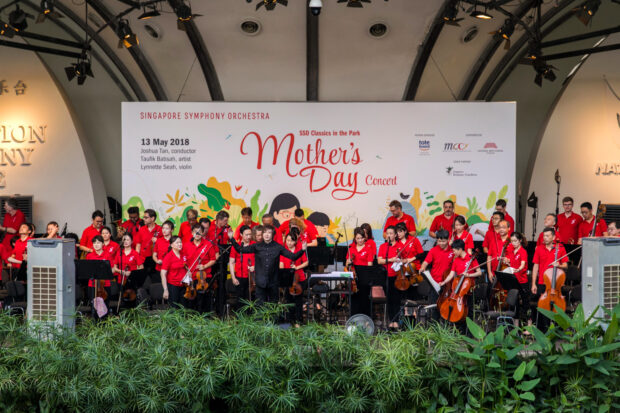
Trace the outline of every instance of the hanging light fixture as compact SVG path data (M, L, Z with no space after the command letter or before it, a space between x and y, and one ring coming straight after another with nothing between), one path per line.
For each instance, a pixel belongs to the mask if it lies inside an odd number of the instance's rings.
M485 7L484 12L476 9L478 8L474 5L474 9L470 14L470 16L476 18L484 20L489 20L493 18L493 16L487 13L487 9L485 5Z
M128 48L139 45L139 40L136 34L134 34L129 25L129 21L126 19L120 19L117 28L117 34L119 37L118 49L123 47Z
M28 26L27 18L35 18L21 9L17 3L16 9L12 11L9 15L9 25L16 31L24 31Z
M86 53L84 52L77 62L65 68L66 75L69 82L71 82L76 77L78 85L83 85L87 77L95 78L91 68L91 63L90 59Z
M190 21L195 18L203 15L197 14L193 14L192 11L191 6L186 4L183 1L175 10L177 17L177 28L180 30L185 31L185 23Z
M61 14L54 10L54 0L42 0L40 4L40 13L37 18L36 23L41 23L45 21L49 17L60 18L64 18Z
M9 38L13 38L15 34L15 30L7 23L1 20L0 21L0 36L5 36Z
M161 16L160 12L157 9L157 5L155 4L150 6L145 6L143 9L143 13L137 18L140 20L147 20L152 18L155 17Z

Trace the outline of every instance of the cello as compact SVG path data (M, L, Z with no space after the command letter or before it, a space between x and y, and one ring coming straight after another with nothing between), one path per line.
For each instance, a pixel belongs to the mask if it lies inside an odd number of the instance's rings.
M352 264L355 259L355 255L351 255L350 251L350 247L348 247L346 261L350 261L350 265L345 265L344 270L346 272L352 272L353 276L351 280L351 293L358 293L358 288L356 280L357 280L357 276L355 268L355 265ZM344 223L343 225L345 233L345 241L347 246L349 245L348 240L346 229L346 225Z
M566 308L566 302L565 298L562 294L561 289L564 284L566 276L564 271L556 266L552 266L554 267L546 269L543 276L545 287L545 292L540 297L538 303L538 307L544 309L556 312L554 305L563 310L563 312ZM558 255L559 247L556 242L554 262L558 261Z
M439 309L441 315L445 320L456 323L461 321L467 316L468 308L466 296L474 285L474 281L471 277L467 277L467 274L471 265L475 259L477 254L475 251L467 264L463 273L459 277L455 276L451 283L452 286L452 290L449 296L443 300Z

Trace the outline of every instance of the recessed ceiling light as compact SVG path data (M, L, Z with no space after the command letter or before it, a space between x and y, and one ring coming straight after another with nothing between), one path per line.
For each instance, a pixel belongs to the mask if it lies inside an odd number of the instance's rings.
M387 34L388 30L388 26L384 23L376 23L372 25L371 25L369 29L369 33L372 37L377 38L381 38L385 36Z
M244 20L240 25L241 32L249 36L254 36L258 34L261 30L261 24L257 21L253 19L246 19L248 20Z
M461 41L464 43L468 43L474 40L477 36L479 32L479 30L477 26L473 26L467 29L466 29L462 36Z
M163 34L161 28L156 24L152 22L148 22L143 25L143 28L147 35L152 38L156 40L161 40Z

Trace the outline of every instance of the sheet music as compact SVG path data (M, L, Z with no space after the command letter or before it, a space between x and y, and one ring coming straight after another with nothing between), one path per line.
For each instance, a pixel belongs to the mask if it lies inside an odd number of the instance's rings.
M439 285L433 278L429 271L424 271L423 274L438 294L439 292L441 287Z

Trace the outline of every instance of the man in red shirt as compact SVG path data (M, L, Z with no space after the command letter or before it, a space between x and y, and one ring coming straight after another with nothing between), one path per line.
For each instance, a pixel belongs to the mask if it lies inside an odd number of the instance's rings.
M192 228L197 222L198 212L194 209L189 209L186 213L186 217L187 221L181 223L178 234L184 244L185 243L191 241L192 237Z
M437 238L437 232L440 230L444 230L448 232L450 238L452 234L455 216L454 211L454 202L449 199L443 202L443 214L435 217L432 222L431 226L429 230L429 236L433 238Z
M92 220L92 224L86 228L84 230L80 239L79 249L84 252L87 253L93 252L92 240L96 235L100 235L103 224L103 214L100 210L96 210L91 214Z
M234 236L235 240L240 243L242 238L240 233L240 229L244 226L248 226L251 229L258 225L258 223L252 221L252 217L253 213L252 209L250 207L246 207L241 210L241 217L242 219L240 223L237 227L235 231Z
M155 270L155 263L152 258L153 248L158 238L163 236L161 228L156 222L157 214L153 209L146 209L143 218L145 225L140 228L135 243L136 251L140 253L141 258L144 263L144 268L147 275L151 275Z
M449 235L448 231L444 230L440 230L436 232L437 239L437 243L428 253L420 268L420 272L422 273L427 270L428 266L431 265L430 273L433 279L438 283L442 282L449 273L454 256L454 252L448 243ZM434 302L439 298L438 294L433 287L429 296L429 301Z
M27 242L31 239L34 232L34 228L32 224L24 223L19 227L19 238L15 240L15 245L11 252L9 257L7 258L7 262L11 264L12 267L16 269L20 269L23 261L27 261Z
M543 231L543 238L544 244L536 247L535 253L533 259L532 280L531 291L533 295L543 294L545 290L544 278L543 275L546 270L555 267L566 270L568 259L564 246L560 243L554 243L555 231L553 228L545 228ZM548 319L540 313L537 318L539 328L545 330L549 323ZM556 247L558 261L555 261L556 253Z
M591 236L594 224L597 220L593 213L592 203L588 202L581 203L581 213L583 217L583 220L580 224L578 233L579 237L578 244L582 245L582 238ZM595 237L607 236L607 225L603 219L599 219L596 225L594 236Z
M5 212L2 225L0 228L0 233L5 233L2 244L6 250L11 250L11 240L17 237L20 226L25 222L25 218L24 213L17 209L17 200L14 198L10 198L5 201L4 208Z
M232 249L230 254L229 265L232 281L237 291L237 296L242 299L251 300L249 289L249 274L254 271L254 254L249 253L247 254L239 253L236 249ZM253 244L252 237L253 230L247 225L242 225L238 230L241 235L241 247Z
M192 274L193 281L197 281L202 271L202 279L210 284L213 280L211 272L211 268L216 264L216 253L218 246L208 240L204 239L201 225L197 222L192 229L192 240L182 246L182 253L185 258L188 267ZM212 301L212 289L205 295L204 291L197 295L195 306L196 310L202 312L212 311L211 305Z
M409 236L416 236L416 227L415 222L412 216L405 214L402 210L402 204L398 200L394 200L390 202L389 207L392 216L388 218L385 224L383 234L385 240L387 236L386 233L386 229L391 226L395 226L401 222L405 223L407 228Z
M556 228L556 215L552 213L550 213L545 216L544 223L543 221L544 228ZM554 242L561 242L561 238L560 231L556 229L554 238ZM544 244L543 237L543 233L542 231L539 235L537 242L537 246L542 245Z
M500 199L496 201L495 210L499 212L500 212L504 215L503 219L507 221L509 225L509 229L511 233L515 231L515 224L514 220L508 213L506 208L507 204L505 200L504 199ZM493 228L493 227L492 223L489 223L489 230Z
M137 234L138 234L140 227L144 225L144 221L140 219L139 215L140 213L139 207L133 206L127 209L129 219L125 221L120 225L119 232L119 238L126 233L131 234L135 242Z
M496 210L492 215L490 223L492 224L492 229L487 231L484 237L483 244L483 251L488 254L492 244L496 242L499 237L499 223L504 220L504 214ZM482 231L478 231L479 235Z
M302 208L295 209L294 216L304 221L306 238L308 240L315 240L318 236L318 232L314 224L310 220L305 219L305 214ZM276 241L284 245L284 236L289 233L290 219L283 223L277 228L276 233ZM308 241L308 246L315 246L311 245L310 241Z
M487 265L487 269L490 282L493 282L495 278L495 271L498 267L499 263L499 259L507 257L507 249L510 244L510 236L509 223L505 220L501 220L498 225L498 237L497 237L491 241L488 250Z
M583 220L581 216L572 211L574 203L573 198L569 197L564 197L562 201L564 212L557 217L557 228L560 234L560 239L563 244L577 244L579 237L579 226Z

